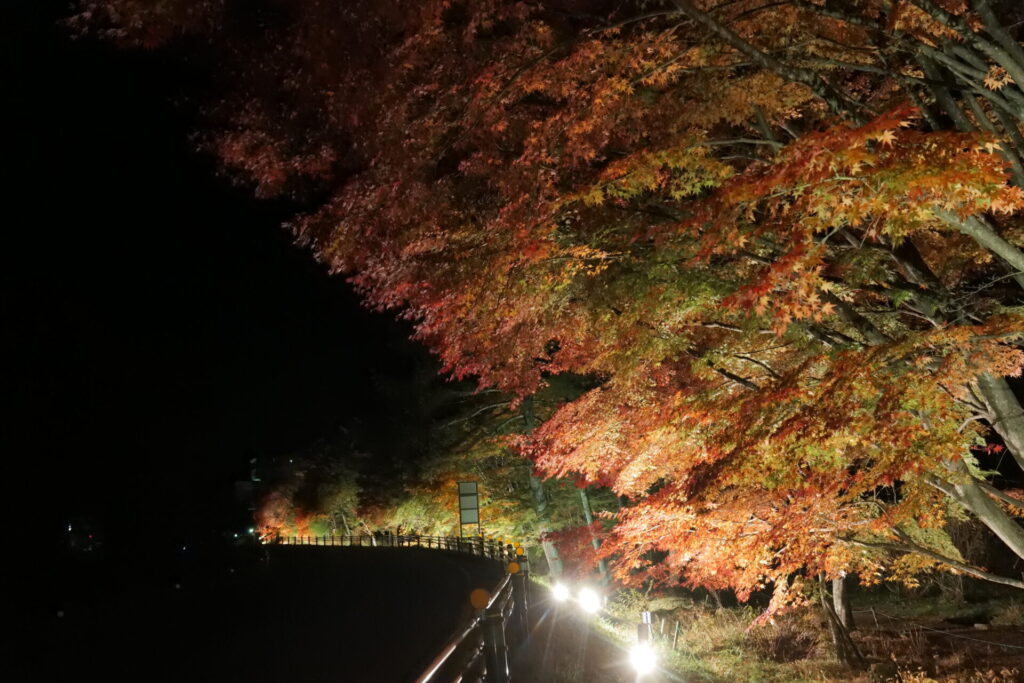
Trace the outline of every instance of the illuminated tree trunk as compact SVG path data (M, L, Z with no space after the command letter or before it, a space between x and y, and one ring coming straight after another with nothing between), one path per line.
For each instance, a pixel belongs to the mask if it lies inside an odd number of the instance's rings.
M845 626L837 612L834 603L836 599L835 595L829 596L825 581L819 576L819 589L821 603L833 642L837 658L843 663L851 667L861 667L864 663L864 658L850 635L849 629Z
M555 578L561 578L563 567L557 546L551 541L546 539L546 535L553 530L547 515L547 499L544 492L542 480L530 473L530 486L533 494L535 511L538 517L538 529L541 539L541 543L548 565L550 575Z
M839 621L848 632L855 629L848 589L847 588L847 577L844 575L832 578L832 594L834 610Z
M951 212L942 210L935 210L935 214L962 233L972 238L981 246L1000 257L1013 269L1015 281L1024 289L1024 252L1003 238L986 222L976 217L970 217L963 219Z
M983 374L978 377L977 384L991 414L990 423L993 429L1000 435L1019 466L1024 470L1024 408L1013 392L1009 384L1005 378Z
M593 515L586 487L579 488L581 504L585 519L589 527L593 524ZM601 575L603 584L608 585L609 579L607 563L603 558L599 560L599 568ZM600 542L596 535L591 527L592 545L596 551L600 548Z
M532 470L529 475L529 483L534 502L534 508L538 518L538 529L544 554L548 564L550 575L555 578L561 578L563 568L559 553L556 545L545 537L549 532L553 531L547 511L548 503L543 486L543 480L533 475ZM526 429L528 433L533 431L536 427L536 417L533 411L533 397L528 397L522 401L522 412Z
M973 478L965 482L954 484L955 497L998 537L1007 547L1019 557L1024 559L1024 528L999 505ZM966 473L965 465L962 471Z
M369 528L365 521L360 521L360 523L366 530L369 535L372 546L376 547L377 543L376 538L373 531Z
M347 521L346 515L342 512L340 512L341 519L347 536L351 536L352 534L351 530Z

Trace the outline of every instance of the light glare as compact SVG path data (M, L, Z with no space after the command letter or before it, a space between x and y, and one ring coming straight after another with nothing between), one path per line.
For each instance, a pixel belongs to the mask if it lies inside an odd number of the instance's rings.
M578 602L583 610L589 613L595 613L601 608L601 600L599 596L593 589L585 587L580 590L578 598Z
M552 588L552 594L556 601L561 602L567 600L570 596L570 590L565 584L557 583Z
M630 662L637 673L643 675L651 672L655 669L657 662L656 654L649 644L645 643L638 643L631 648L630 655Z

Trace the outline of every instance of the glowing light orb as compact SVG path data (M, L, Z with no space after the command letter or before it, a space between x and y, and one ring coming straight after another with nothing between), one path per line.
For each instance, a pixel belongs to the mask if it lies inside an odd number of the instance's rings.
M642 675L652 672L657 666L657 655L648 643L638 643L631 648L630 653L630 662L636 672Z
M601 606L601 599L597 592L590 588L585 587L579 591L578 600L580 607L585 611L592 614L597 612Z
M570 598L570 590L565 584L557 583L552 588L552 594L556 601L563 602Z

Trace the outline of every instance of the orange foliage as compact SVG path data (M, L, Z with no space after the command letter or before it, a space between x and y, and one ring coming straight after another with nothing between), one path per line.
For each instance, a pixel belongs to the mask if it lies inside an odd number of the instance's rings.
M526 397L559 372L598 377L604 384L565 406L520 446L549 475L579 475L632 498L603 547L625 582L648 576L749 592L775 582L777 606L793 599L793 575L855 569L873 577L883 561L862 542L891 540L895 527L941 527L946 500L928 481L964 459L981 434L968 388L978 374L1017 375L1024 318L1007 306L1018 296L986 246L958 234L955 220L982 215L1009 250L1024 196L1009 180L1013 135L992 123L1023 94L1011 63L991 63L983 28L962 2L844 3L680 1L642 12L630 3L539 3L429 0L417 4L308 2L260 30L258 53L234 36L212 32L214 46L225 42L232 90L210 109L209 147L261 193L328 197L289 227L333 271L347 274L371 307L401 311L452 374ZM985 64L956 73L986 98L971 114L978 130L944 129L932 110L913 105L931 84L913 58L952 41ZM164 25L128 0L86 1L129 13L124 30Z

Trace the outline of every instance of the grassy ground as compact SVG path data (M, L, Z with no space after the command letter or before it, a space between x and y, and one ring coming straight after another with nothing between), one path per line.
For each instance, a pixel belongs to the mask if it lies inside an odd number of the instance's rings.
M960 683L1007 683L1024 681L1024 597L996 596L967 603L951 603L938 598L881 592L862 595L854 604L857 627L854 637L868 663L864 669L852 670L836 662L820 610L808 609L779 617L773 625L749 629L758 611L749 607L719 608L708 603L679 600L654 613L655 642L664 671L643 680L700 682L755 681L769 683L812 681L870 683L886 681ZM602 618L585 620L576 611L570 619L565 607L543 606L544 622L536 631L544 640L542 658L547 682L590 681L597 683L637 680L628 670L626 648L635 641L639 609L635 595L623 594L611 600ZM538 680L529 671L523 680Z

